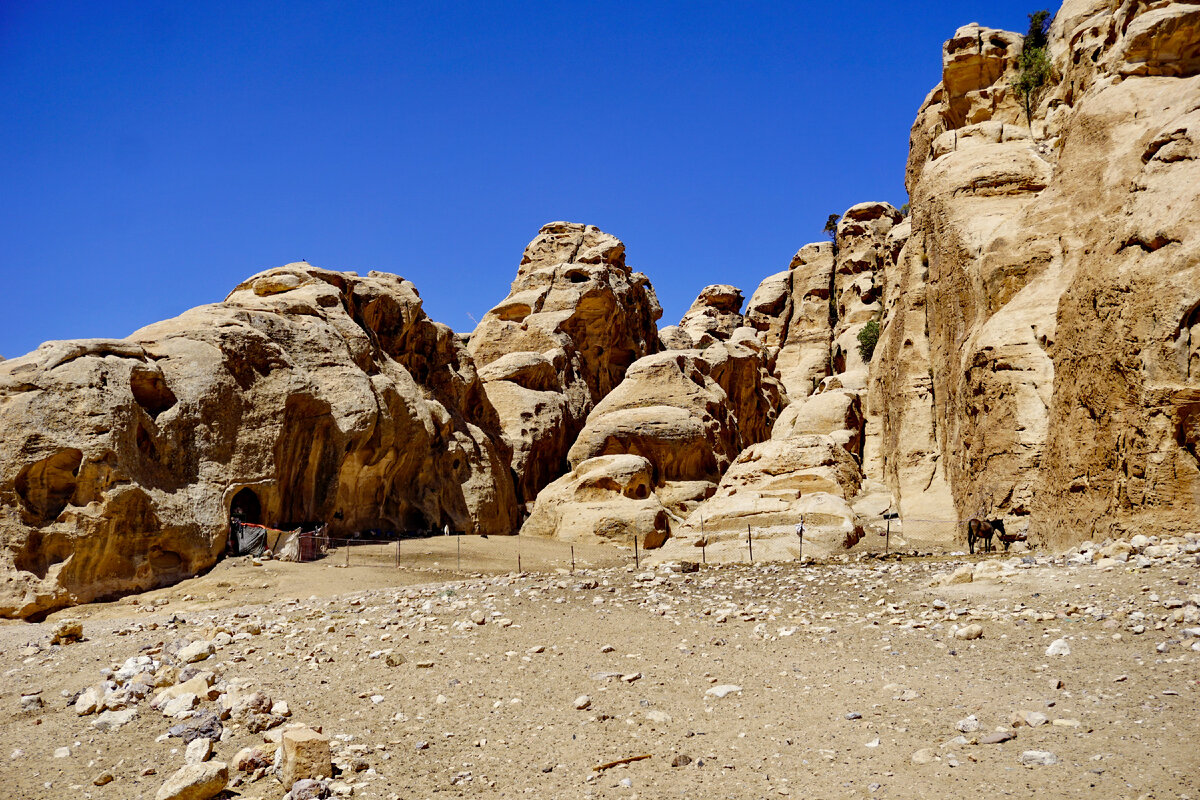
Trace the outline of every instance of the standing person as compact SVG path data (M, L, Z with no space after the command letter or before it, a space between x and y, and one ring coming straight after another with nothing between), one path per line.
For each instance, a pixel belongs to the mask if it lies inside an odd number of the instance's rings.
M805 527L803 517L795 526L795 532L800 541L800 549L799 560L802 561L803 541Z

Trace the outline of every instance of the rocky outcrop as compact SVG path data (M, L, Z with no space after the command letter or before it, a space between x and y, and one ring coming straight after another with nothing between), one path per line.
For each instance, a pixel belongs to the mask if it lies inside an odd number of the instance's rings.
M593 226L562 222L545 225L525 251L508 297L486 314L470 337L468 348L501 423L505 443L512 452L511 463L521 501L531 501L542 488L564 472L567 452L593 407L620 383L631 363L660 349L656 322L662 311L647 278L626 266L624 244Z
M664 541L673 524L711 493L729 465L747 445L766 439L784 398L778 383L770 375L768 362L753 332L745 328L735 331L727 342L717 341L703 350L672 350L643 358L629 368L625 381L596 406L568 455L573 470L539 495L534 513L522 528L522 533L577 539L582 530L570 526L579 518L556 508L566 498L589 494L592 478L611 469L606 458L637 455L645 462L653 499L639 498L640 504L632 505L614 495L619 504L604 512L613 518L620 517L624 510L640 517L653 510L655 525L643 531L649 536L643 546L652 547ZM596 536L612 538L597 528ZM624 529L637 530L631 520ZM613 523L606 523L605 530L618 527Z
M887 203L863 203L850 208L840 219L835 242L805 245L792 260L788 271L767 277L752 296L745 318L755 329L791 401L774 424L769 440L742 450L712 495L691 512L663 553L663 557L687 557L688 548L704 540L714 560L745 558L748 527L764 557L793 557L801 550L793 526L804 521L811 554L828 553L855 545L865 533L866 517L878 517L891 503L881 482L864 480L863 468L870 433L872 452L878 452L878 428L864 411L863 399L869 368L859 351L858 332L881 313L883 275L893 262L897 246L893 231L902 216ZM870 500L862 510L854 507L866 498Z
M1028 121L1007 88L1017 52L1007 35L979 29L975 54L962 35L948 43L942 85L929 96L914 126L907 177L913 206L912 234L897 263L873 392L884 417L884 457L892 490L910 496L927 473L931 481L921 500L943 510L948 488L957 516L1004 515L1035 542L1054 545L1146 531L1181 530L1193 525L1200 506L1200 475L1192 430L1200 389L1190 363L1192 322L1200 302L1200 245L1196 240L1200 83L1196 28L1200 13L1194 3L1116 4L1094 0L1068 0L1049 31L1053 76Z
M139 330L127 339L50 342L26 356L0 363L0 534L3 540L0 615L28 616L66 605L167 584L212 565L225 545L232 504L264 524L280 527L327 521L334 535L373 528L406 529L451 526L469 532L510 533L516 524L516 504L505 453L495 445L499 428L470 359L450 329L426 318L414 285L394 275L333 272L298 263L257 275L237 287L224 301Z
M812 393L822 379L831 373L830 345L835 314L833 302L834 249L832 243L815 243L804 246L795 254L787 270L764 279L752 296L747 306L746 322L757 330L764 344L774 356L777 374L790 398L802 398Z
M660 334L664 347L671 349L703 349L717 341L727 341L734 332L743 325L743 317L740 312L743 301L741 290L729 285L714 285L704 288L677 326L670 326L661 330Z

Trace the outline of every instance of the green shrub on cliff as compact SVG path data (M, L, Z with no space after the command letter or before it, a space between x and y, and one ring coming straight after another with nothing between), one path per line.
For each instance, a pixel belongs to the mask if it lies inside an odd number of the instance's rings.
M859 332L857 336L859 343L858 349L861 357L866 364L870 362L879 339L880 333L880 326L877 320L870 320Z
M1047 35L1051 19L1049 10L1042 10L1029 15L1030 25L1025 37L1022 51L1018 58L1018 72L1012 83L1012 88L1021 100L1026 113L1027 121L1031 126L1033 109L1042 90L1051 78L1051 66L1047 49L1048 39Z

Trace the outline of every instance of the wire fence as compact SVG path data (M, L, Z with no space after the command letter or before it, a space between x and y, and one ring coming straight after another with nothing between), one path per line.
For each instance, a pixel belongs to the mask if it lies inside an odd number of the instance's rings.
M329 536L324 526L312 531L270 531L263 538L264 550L271 550L274 557L300 562L321 561L335 567L412 568L443 572L517 572L546 570L573 573L580 569L629 565L640 569L655 552L644 549L643 536L630 536L624 545L577 545L559 540L511 536L482 536L477 534L377 531L354 537ZM908 518L869 520L864 526L864 535L848 552L891 552L966 547L966 521L939 519ZM753 563L757 561L802 560L804 556L830 555L816 541L811 530L806 538L794 535L793 526L748 526L739 534L713 532L700 539L694 553L681 560L709 563L715 554L709 551L721 540L735 537L741 540L734 561ZM715 560L730 563L731 548L725 547Z

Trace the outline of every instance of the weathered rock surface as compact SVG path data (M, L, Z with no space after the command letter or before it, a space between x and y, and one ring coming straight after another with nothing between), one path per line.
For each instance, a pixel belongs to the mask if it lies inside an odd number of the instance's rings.
M703 290L683 317L678 325L664 329L660 333L664 346L670 349L703 349L717 341L727 341L744 322L741 310L743 299L741 291L730 285L711 285Z
M663 543L672 520L679 521L698 501L709 495L731 462L746 446L766 439L784 398L778 382L770 375L765 355L754 333L745 328L735 330L727 342L717 340L704 350L671 350L644 358L631 366L624 381L595 407L568 455L573 470L540 494L533 514L522 529L523 533L573 539L592 535L623 539L647 519L653 524L642 528L650 547ZM614 503L596 497L595 484L602 477ZM641 457L636 462L615 456ZM582 507L578 498L589 498Z
M656 321L663 313L647 277L626 267L624 244L591 225L556 222L544 226L525 251L508 297L485 316L472 334L468 345L489 399L498 413L505 443L510 447L519 497L523 502L532 500L541 488L563 473L566 454L592 408L621 382L631 363L660 349Z
M328 521L334 534L374 528L405 529L450 525L460 530L508 534L516 525L516 505L505 453L494 442L498 425L470 359L450 329L426 318L414 285L394 275L340 273L299 263L262 273L241 284L221 303L200 307L132 334L128 339L52 342L0 365L0 536L3 540L0 615L27 616L69 604L172 583L213 564L225 544L231 505L236 502L258 521L277 527Z
M1053 82L1038 98L1030 122L1007 86L1019 48L1012 34L973 28L947 43L943 82L927 99L913 128L908 177L913 206L912 233L886 286L886 319L871 402L883 414L885 476L905 513L947 515L948 494L958 517L1006 515L1010 529L1029 527L1032 542L1053 545L1145 530L1181 530L1193 524L1200 507L1200 469L1195 444L1200 401L1194 328L1200 299L1200 250L1195 221L1200 218L1200 75L1196 34L1200 10L1192 3L1124 4L1068 0L1050 27Z

